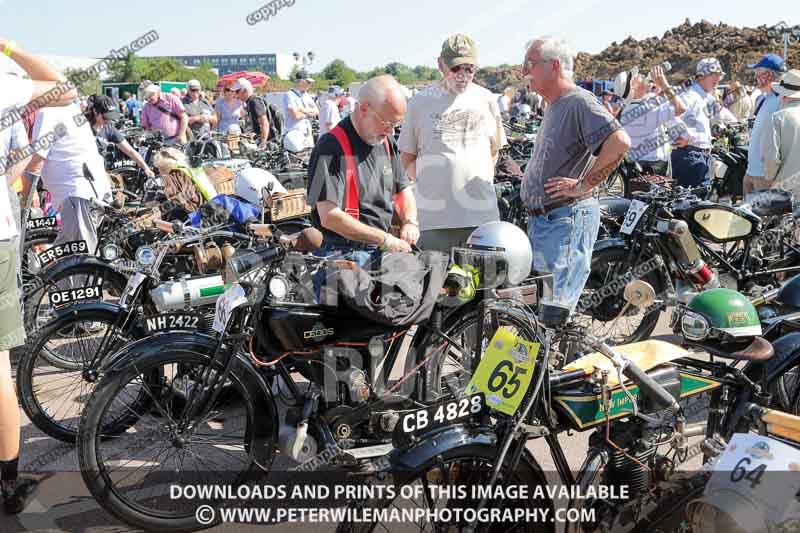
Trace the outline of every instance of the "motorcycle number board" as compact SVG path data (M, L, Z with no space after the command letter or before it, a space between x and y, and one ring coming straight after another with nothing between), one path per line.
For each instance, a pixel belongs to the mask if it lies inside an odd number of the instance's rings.
M53 216L51 217L47 217L31 218L26 221L26 230L43 229L48 229L57 227L57 217Z
M213 330L220 333L224 332L228 321L234 309L239 306L247 303L247 298L244 290L239 284L234 284L226 290L220 298L216 301L215 314L214 320L212 326Z
M626 213L623 224L619 232L630 235L635 228L647 208L647 204L638 200L631 200L630 206Z
M39 254L38 258L41 265L45 266L61 258L77 254L88 254L88 247L86 241L72 241L53 246L47 250Z
M484 397L482 393L451 400L403 414L396 426L397 430L405 434L413 434L431 430L443 426L460 422L480 414L484 411Z
M539 344L523 340L504 328L499 328L491 340L481 361L466 389L467 394L483 393L487 407L512 416L519 407L527 391L533 375L537 356L540 348Z
M725 451L719 458L714 467L714 472L705 489L705 495L713 498L714 494L733 493L755 504L770 516L778 519L800 493L800 450L776 439L764 435L736 433L732 438Z

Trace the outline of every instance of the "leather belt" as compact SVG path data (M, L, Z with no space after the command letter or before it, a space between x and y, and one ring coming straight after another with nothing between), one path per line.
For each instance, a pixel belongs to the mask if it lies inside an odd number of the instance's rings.
M571 206L579 202L593 197L593 193L589 193L581 197L573 198L561 199L549 204L540 207L530 208L526 209L529 216L542 216L547 214L551 211L559 208Z
M685 147L677 148L677 150L684 150L694 152L701 152L707 154L711 154L712 150L710 149L705 149L690 145Z

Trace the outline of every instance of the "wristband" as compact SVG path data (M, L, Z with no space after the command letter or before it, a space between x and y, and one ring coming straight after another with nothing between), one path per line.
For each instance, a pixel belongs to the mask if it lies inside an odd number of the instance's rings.
M17 43L13 41L8 41L4 47L3 50L3 54L10 58L17 46Z
M383 252L387 250L387 246L386 246L388 241L391 236L389 233L386 233L386 236L383 241L379 247L379 250Z

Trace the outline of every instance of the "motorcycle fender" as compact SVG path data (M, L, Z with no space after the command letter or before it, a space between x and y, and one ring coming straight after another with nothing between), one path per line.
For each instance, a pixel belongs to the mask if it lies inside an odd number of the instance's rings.
M772 382L792 367L800 363L800 332L793 332L779 338L773 342L774 355L767 363L767 374L768 382ZM756 365L758 363L748 363L745 372Z
M127 278L122 274L116 270L106 261L96 256L90 255L73 255L61 259L46 267L39 277L43 279L53 278L64 271L72 269L78 266L90 266L107 272L106 276L112 279L116 277L123 287L127 282Z
M488 447L496 450L498 443L496 434L489 427L478 427L473 425L457 424L436 429L418 436L413 443L400 447L395 448L388 456L393 471L415 471L428 464L444 452L455 448L470 447Z
M120 315L127 312L121 308L118 304L104 301L92 301L94 302L76 303L55 311L53 322L68 320L77 315L84 319L90 320L93 317L111 317L115 319ZM133 326L132 333L136 338L140 338L144 337L146 333L137 322Z
M278 438L279 420L275 401L270 388L262 376L242 354L237 353L232 368L232 374L236 375L254 403L254 427L248 428L252 433L252 452L254 461L262 468L268 468L274 458L275 448ZM142 339L130 344L114 356L104 368L107 377L111 379L133 361L145 367L151 360L160 358L167 346L171 351L185 350L198 354L210 361L219 340L211 336L194 332L169 332Z
M594 248L594 252L598 252L610 248L620 248L629 249L629 244L625 239L617 238L608 239L600 240L596 242Z

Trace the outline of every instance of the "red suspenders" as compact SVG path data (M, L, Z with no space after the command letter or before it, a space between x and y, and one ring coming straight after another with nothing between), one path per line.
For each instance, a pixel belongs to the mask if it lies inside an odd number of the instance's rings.
M353 154L352 146L346 133L340 125L338 125L329 131L337 140L342 149L345 163L345 212L357 220L360 218L359 201L359 194L357 168L357 162ZM384 138L384 144L389 158L391 161L391 153L388 138Z

